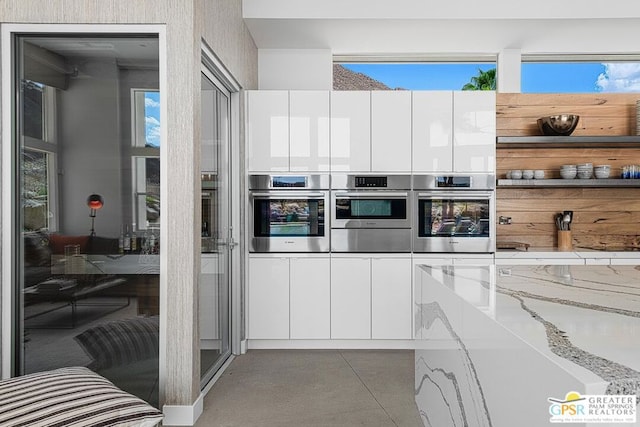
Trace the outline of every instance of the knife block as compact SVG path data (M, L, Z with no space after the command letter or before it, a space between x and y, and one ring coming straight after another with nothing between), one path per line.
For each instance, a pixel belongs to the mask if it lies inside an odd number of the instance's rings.
M558 230L557 239L557 248L560 250L567 251L572 249L572 235L570 230Z

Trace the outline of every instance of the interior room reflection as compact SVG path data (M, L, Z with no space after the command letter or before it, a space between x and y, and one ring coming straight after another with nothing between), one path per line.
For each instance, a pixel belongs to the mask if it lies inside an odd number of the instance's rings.
M156 405L158 401L159 283L160 171L158 41L156 37L70 36L58 34L54 36L18 36L16 90L19 94L16 175L19 186L15 201L19 209L16 243L19 248L15 305L18 321L15 327L15 374L24 374L68 366L87 366L111 380L118 386Z

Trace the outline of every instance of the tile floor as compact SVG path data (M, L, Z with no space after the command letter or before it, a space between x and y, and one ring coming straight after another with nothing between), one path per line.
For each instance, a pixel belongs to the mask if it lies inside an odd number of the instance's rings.
M236 357L205 398L204 411L195 426L204 427L259 426L263 427L304 426L423 426L414 401L414 352L403 350L249 350L246 354Z

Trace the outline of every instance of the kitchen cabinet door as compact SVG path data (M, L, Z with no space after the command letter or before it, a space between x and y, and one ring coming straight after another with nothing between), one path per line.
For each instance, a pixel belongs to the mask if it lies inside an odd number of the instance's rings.
M268 257L249 257L248 311L248 338L253 339L289 339L289 259Z
M349 171L366 172L371 170L371 139L370 134L371 128L370 91L332 91L330 97L331 113L330 126L331 171Z
M411 91L371 91L371 170L377 172L411 172Z
M330 339L330 258L290 258L290 339Z
M495 173L496 127L496 97L494 91L453 91L453 123L454 127L453 136L453 155L455 172L484 172Z
M372 258L371 263L371 312L371 327L373 339L412 339L412 311L413 307L411 285L412 278L411 271L412 263L410 258Z
M412 172L453 172L453 91L413 91L412 96Z
M331 339L371 339L371 281L370 258L331 258Z
M289 171L289 95L287 91L247 91L247 134L248 156L248 168L249 172Z
M290 91L289 96L289 171L328 172L330 167L329 146L329 91Z

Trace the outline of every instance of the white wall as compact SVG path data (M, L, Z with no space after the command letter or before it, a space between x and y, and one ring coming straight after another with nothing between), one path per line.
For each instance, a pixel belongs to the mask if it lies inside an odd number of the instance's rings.
M69 235L88 235L91 227L89 212L86 202L88 196L94 193L102 195L105 201L104 207L97 213L95 223L97 236L118 237L122 209L121 204L120 186L121 180L120 139L119 128L115 125L119 123L118 88L119 73L114 60L91 61L81 58L77 63L79 75L70 79L68 90L59 91L59 107L60 127L59 144L60 150L58 166L61 170L59 190L60 206L60 232Z
M266 90L288 89L293 90L332 90L332 52L328 49L260 49L258 53L259 89Z

